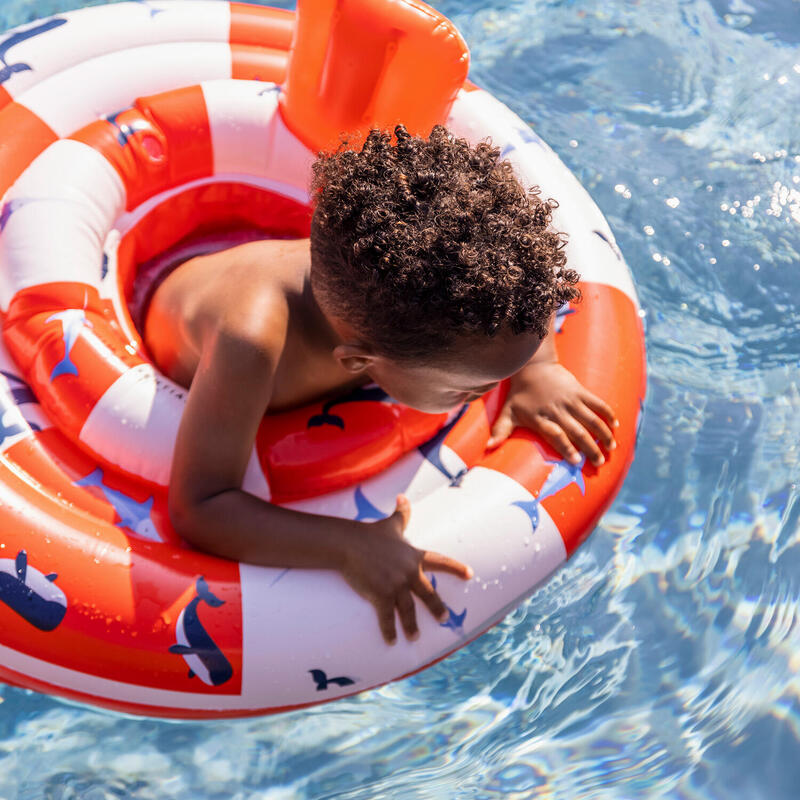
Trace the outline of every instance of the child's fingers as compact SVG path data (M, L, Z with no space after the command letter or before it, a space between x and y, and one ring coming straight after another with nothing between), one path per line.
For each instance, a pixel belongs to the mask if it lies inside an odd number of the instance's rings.
M378 621L381 632L386 643L390 645L395 644L397 638L396 631L394 603L383 601L378 606L376 603L376 610L378 617Z
M616 444L613 433L606 424L590 407L581 404L576 407L574 413L576 419L609 451L616 448Z
M593 465L599 466L605 463L605 458L601 451L599 446L590 433L576 418L571 415L565 415L559 419L559 423L574 447L584 454Z
M490 437L487 443L489 449L496 447L509 437L515 427L511 411L509 406L505 406L496 420L491 430Z
M614 411L607 403L597 396L590 392L585 391L581 397L584 404L605 420L610 427L615 428L620 426Z
M446 606L434 589L427 577L421 572L419 580L413 589L416 594L427 607L431 613L440 623L446 621L449 617L449 613Z
M580 454L573 444L563 427L559 424L547 418L538 418L537 430L553 447L562 457L574 464L580 463L581 458Z
M438 553L429 551L424 551L421 566L425 569L447 572L465 580L469 580L474 574L472 568L456 560Z
M392 515L401 525L399 532L402 535L407 526L410 519L411 509L410 502L406 496L402 494L398 494L396 500L396 508Z
M410 591L406 589L399 593L396 600L396 606L404 632L409 640L413 641L420 637L416 619L416 610L412 596Z

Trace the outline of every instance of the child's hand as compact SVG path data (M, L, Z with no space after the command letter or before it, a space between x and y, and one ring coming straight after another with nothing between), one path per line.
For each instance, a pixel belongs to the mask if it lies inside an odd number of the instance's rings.
M448 618L447 608L422 570L441 570L466 580L472 577L472 570L460 562L437 553L420 550L412 546L402 538L410 516L410 503L404 495L398 495L396 511L388 518L372 523L357 523L364 527L347 554L342 574L353 589L374 605L383 637L389 645L396 642L395 609L399 615L402 626L408 639L415 640L419 635L412 592L419 597L438 621L443 622Z
M506 402L492 429L488 447L496 447L509 436L516 425L525 426L549 442L561 456L573 463L579 463L582 452L596 467L606 462L597 441L609 452L616 447L612 431L618 424L614 412L605 402L589 391L564 367L553 361L531 362L512 378Z

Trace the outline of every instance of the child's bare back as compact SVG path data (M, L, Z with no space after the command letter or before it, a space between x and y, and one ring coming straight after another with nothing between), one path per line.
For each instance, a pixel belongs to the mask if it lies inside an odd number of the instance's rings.
M144 321L144 343L166 375L187 388L191 385L204 349L221 326L230 325L230 332L256 348L266 349L282 338L281 351L275 369L268 411L279 411L306 404L365 382L366 378L353 378L332 356L333 333L313 299L309 286L310 256L308 239L263 239L187 260L168 275L152 295Z

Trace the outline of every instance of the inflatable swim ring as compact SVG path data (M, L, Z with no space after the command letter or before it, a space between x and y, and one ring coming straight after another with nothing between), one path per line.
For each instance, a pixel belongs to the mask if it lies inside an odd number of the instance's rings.
M631 277L602 215L576 180L537 135L504 105L466 80L467 49L451 23L417 0L299 1L298 12L207 0L148 0L65 13L7 33L0 40L0 308L3 320L0 469L0 678L9 683L133 713L179 717L237 716L286 710L345 696L418 671L477 637L529 595L588 535L620 486L632 458L644 387L643 333ZM583 303L558 312L558 357L582 382L614 407L620 420L616 449L602 468L569 465L523 429L489 454L484 446L502 398L502 387L449 418L416 414L373 390L264 421L243 487L256 495L308 511L372 521L392 512L397 491L406 491L414 508L406 537L416 546L449 554L475 567L473 581L435 576L451 617L442 625L420 610L420 639L384 645L371 607L334 572L261 568L220 559L185 548L170 530L166 512L166 477L185 391L159 374L148 361L126 307L137 266L195 238L242 227L269 235L306 235L309 215L307 184L315 151L336 144L339 132L398 122L425 136L437 121L474 142L489 135L522 178L561 202L554 225L569 234L568 257L582 275Z

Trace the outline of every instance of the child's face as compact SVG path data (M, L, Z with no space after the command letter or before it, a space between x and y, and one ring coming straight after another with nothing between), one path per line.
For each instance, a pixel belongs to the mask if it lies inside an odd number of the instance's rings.
M531 358L542 342L535 334L501 335L491 338L482 336L465 338L449 349L439 362L418 365L394 360L370 353L352 354L353 360L346 364L340 356L343 366L351 371L363 371L397 401L424 412L441 413L476 399L493 388L502 380L518 372Z

